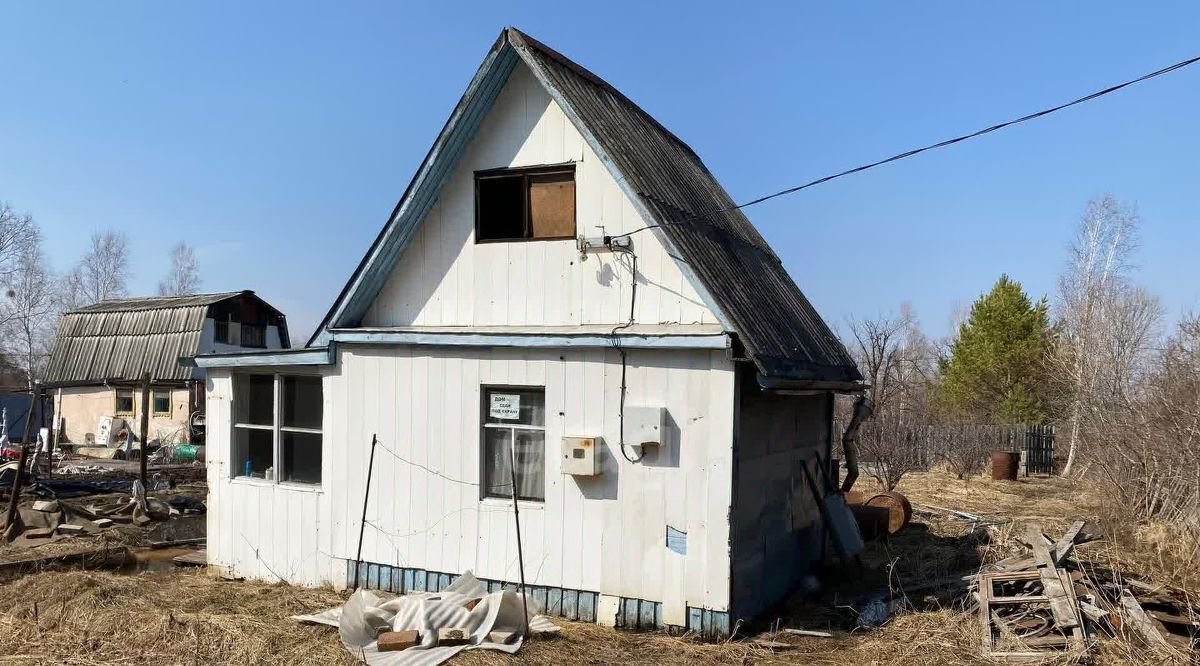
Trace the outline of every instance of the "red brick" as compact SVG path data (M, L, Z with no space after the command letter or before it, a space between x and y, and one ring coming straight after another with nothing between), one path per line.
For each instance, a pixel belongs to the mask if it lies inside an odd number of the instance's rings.
M414 630L405 630L407 631L385 632L379 635L377 641L378 648L380 652L394 651L400 651L419 644L420 640L419 633Z

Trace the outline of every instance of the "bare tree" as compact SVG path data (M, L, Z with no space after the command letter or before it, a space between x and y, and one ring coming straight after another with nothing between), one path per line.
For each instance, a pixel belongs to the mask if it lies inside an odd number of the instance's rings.
M1057 306L1061 333L1057 360L1059 375L1067 395L1068 457L1062 473L1068 476L1073 470L1081 439L1081 427L1086 416L1097 408L1105 347L1111 348L1109 340L1118 300L1126 286L1137 244L1138 215L1131 207L1107 195L1088 202L1071 245L1068 265L1060 280Z
M920 428L929 418L927 398L931 367L936 366L931 347L920 331L915 315L908 304L902 304L899 315L882 315L873 319L850 319L849 324L849 348L871 388L870 393L875 405L874 415L859 428L857 439L867 471L888 490L893 489L907 472L923 468L928 464L923 438L918 435Z
M166 277L159 282L158 289L160 295L170 296L191 295L196 293L201 282L195 251L182 240L171 249L171 267Z
M4 351L25 374L30 384L37 380L48 354L58 313L54 278L41 247L41 237L34 229L24 250L17 258L4 301L0 306Z
M8 288L18 270L18 261L26 252L35 229L34 223L30 215L17 213L8 203L0 202L0 287Z
M92 234L90 248L63 280L62 289L65 309L71 309L126 295L126 285L129 262L127 251L128 239L125 234L109 230Z
M900 355L910 323L904 316L882 315L873 319L850 319L848 325L852 340L850 346L864 378L869 385L877 415L887 409L902 362Z

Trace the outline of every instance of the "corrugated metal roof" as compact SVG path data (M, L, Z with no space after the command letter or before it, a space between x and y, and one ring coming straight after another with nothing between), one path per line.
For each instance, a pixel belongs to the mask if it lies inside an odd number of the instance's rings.
M724 321L728 323L761 373L771 378L840 383L862 379L847 351L794 283L770 247L740 210L730 210L734 203L693 150L617 90L592 73L516 29L507 28L492 47L389 220L327 314L309 344L324 343L330 328L357 326L429 207L425 203L433 200L511 71L514 51L534 73L614 172L691 270Z
M149 372L156 383L192 380L194 368L178 364L178 358L191 358L198 353L204 322L212 305L233 298L252 297L270 311L280 314L250 290L186 296L162 296L106 300L65 314L60 322L44 378L45 382L53 384L140 380L143 373ZM286 325L281 324L281 339L286 340Z

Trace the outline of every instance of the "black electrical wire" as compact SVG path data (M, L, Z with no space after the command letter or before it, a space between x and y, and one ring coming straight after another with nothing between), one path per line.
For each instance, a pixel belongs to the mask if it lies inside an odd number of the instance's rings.
M797 186L788 188L728 207L719 208L700 213L688 219L668 222L674 224L703 219L710 215L733 211L751 206L779 197L794 193L838 178L867 170L917 155L924 152L948 146L985 135L1014 125L1033 120L1112 93L1132 85L1172 72L1200 61L1200 56L1195 56L1130 80L1103 89L1065 103L1003 122L966 134L918 148L913 149L873 162L822 177ZM615 239L627 237L645 230L666 225L658 224L637 229L631 232L611 237Z
M610 342L620 356L621 368L621 377L619 403L619 447L622 454L630 463L637 463L644 457L644 453L639 454L636 458L631 457L626 449L624 425L624 413L627 384L627 353L620 343L618 332L632 326L635 320L637 285L637 254L629 247L611 245L611 238L608 245L613 252L619 252L627 254L631 259L631 300L629 317L627 321L614 327L610 333Z

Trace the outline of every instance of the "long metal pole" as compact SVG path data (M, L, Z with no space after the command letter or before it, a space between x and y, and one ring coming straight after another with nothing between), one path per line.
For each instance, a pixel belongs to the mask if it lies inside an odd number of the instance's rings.
M362 563L361 556L365 527L372 473L374 456L377 443L377 435L373 433L367 474L362 516L358 546L355 563L355 582L356 586L361 577L361 567Z
M528 607L527 602L528 590L526 586L520 523L516 470L516 447L517 443L515 430L512 435L510 472L511 480L511 492L514 510L514 519L516 531L520 580L522 597L524 629L524 639L529 641L530 637L528 618Z
M141 400L140 433L141 445L139 459L139 477L144 490L149 490L147 484L148 431L150 405L151 379L150 372L145 372L141 380Z
M16 534L10 534L17 518L20 493L24 482L25 470L28 460L28 448L33 426L34 410L38 403L41 392L41 386L36 384L31 389L31 396L30 407L26 414L25 426L18 466L11 490L10 501L7 512L4 535L6 539L15 538Z

